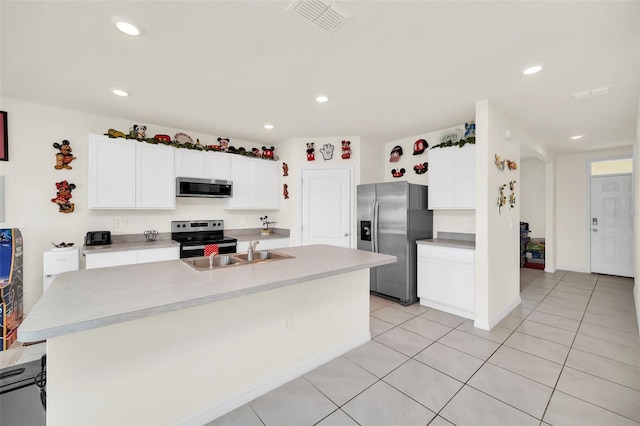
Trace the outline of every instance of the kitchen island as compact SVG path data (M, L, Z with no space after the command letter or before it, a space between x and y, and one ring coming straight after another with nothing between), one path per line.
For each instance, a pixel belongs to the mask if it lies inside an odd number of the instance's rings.
M277 249L293 258L197 272L180 260L77 271L61 274L34 307L19 329L18 340L25 342L47 338L48 357L47 424L200 424L211 420L369 340L368 316L369 296L369 268L395 262L396 257L324 245Z

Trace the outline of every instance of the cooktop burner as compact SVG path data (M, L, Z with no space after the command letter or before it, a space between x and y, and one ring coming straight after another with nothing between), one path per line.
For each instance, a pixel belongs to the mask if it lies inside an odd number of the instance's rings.
M229 237L224 237L224 220L201 220L197 221L171 221L172 239L181 243L188 242L233 242L237 240Z

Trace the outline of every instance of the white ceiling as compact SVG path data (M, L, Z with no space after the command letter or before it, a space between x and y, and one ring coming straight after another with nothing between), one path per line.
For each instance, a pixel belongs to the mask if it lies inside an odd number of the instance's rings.
M137 123L151 123L262 143L276 143L292 137L360 135L364 143L381 143L461 124L474 118L476 100L493 99L551 153L627 145L635 138L638 101L640 2L524 2L340 1L354 16L333 34L327 35L286 12L287 1L1 1L1 94L6 97L128 119ZM136 39L117 32L109 19L114 15L126 16L142 26L145 33ZM610 85L610 94L578 101L573 100L572 93ZM538 75L523 76L520 69L532 62L543 62L547 67ZM114 86L132 92L128 98L118 98L109 92ZM317 104L313 98L322 92L331 98L327 104ZM573 134L587 134L580 142L568 141ZM271 131L262 128L267 121L276 127Z

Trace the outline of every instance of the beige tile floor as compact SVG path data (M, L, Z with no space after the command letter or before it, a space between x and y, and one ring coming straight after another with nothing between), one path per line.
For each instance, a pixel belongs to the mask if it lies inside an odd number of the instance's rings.
M633 280L624 278L567 272L548 273L524 268L521 273L522 304L489 332L474 328L472 321L416 304L408 307L371 295L370 312L371 341L214 421L209 425L274 425L397 425L490 425L640 425L640 342L632 293Z

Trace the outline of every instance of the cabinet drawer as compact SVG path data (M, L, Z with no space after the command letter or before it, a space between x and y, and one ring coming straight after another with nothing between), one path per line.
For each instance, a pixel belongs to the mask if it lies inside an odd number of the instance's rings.
M121 251L104 253L90 254L86 254L86 269L126 265L135 264L137 263L137 251L133 250L129 251Z
M419 244L418 247L418 257L427 257L437 259L455 261L459 262L472 263L474 262L475 252L474 250L468 249L449 247L431 245Z
M166 248L147 249L139 250L138 252L137 263L147 263L161 261L179 259L179 247L164 247Z

